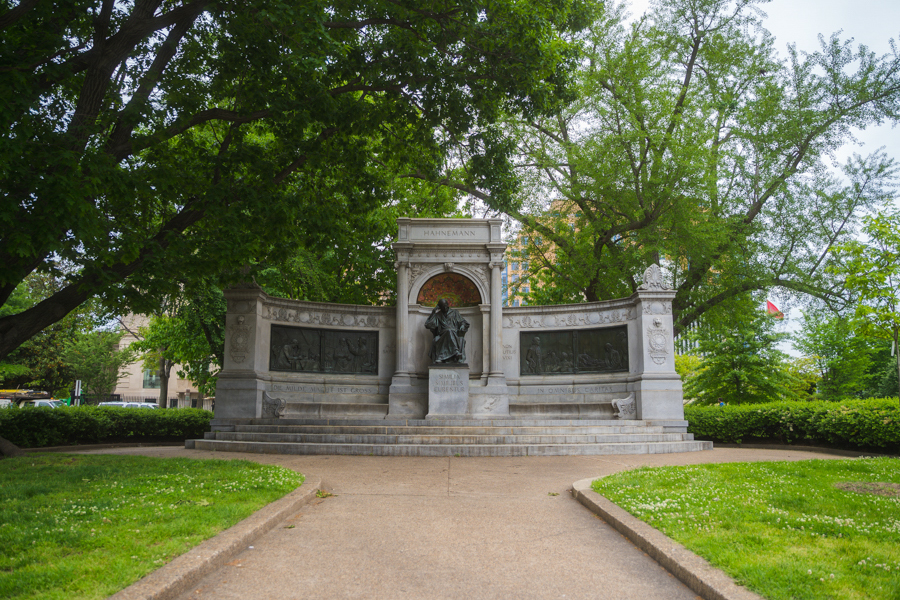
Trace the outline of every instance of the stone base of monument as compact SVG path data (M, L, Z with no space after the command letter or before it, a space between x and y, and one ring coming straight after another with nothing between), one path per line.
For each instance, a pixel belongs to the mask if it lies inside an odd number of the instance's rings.
M485 383L479 382L471 382L469 392L469 413L471 419L505 419L510 417L510 409L508 389L505 383L497 384L489 380Z
M439 364L429 366L428 409L427 419L465 419L469 413L469 366L465 364Z
M712 449L712 442L694 440L692 434L686 432L687 422L683 420L664 421L518 418L484 419L365 419L281 418L264 419L213 419L210 432L202 439L188 441L196 450L311 455L439 456L443 457L601 455L663 453L698 451Z
M577 419L606 419L610 420L617 419L616 412L610 402L556 403L513 403L509 405L510 418Z

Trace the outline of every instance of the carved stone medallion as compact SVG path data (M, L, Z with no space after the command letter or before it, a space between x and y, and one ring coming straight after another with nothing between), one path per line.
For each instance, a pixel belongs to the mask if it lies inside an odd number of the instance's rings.
M244 324L245 318L242 314L237 319L237 323L232 332L230 344L230 354L233 361L239 363L244 361L249 351L250 337L250 328Z
M651 358L655 364L660 365L664 364L668 355L668 335L662 325L662 320L659 318L654 318L652 324L647 328L648 342L648 351Z

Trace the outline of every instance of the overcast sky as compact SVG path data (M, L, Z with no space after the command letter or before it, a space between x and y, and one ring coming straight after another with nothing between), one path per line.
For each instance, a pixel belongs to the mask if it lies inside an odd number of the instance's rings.
M799 51L813 52L820 48L818 37L821 33L827 40L832 33L841 31L841 39L846 40L852 38L855 44L865 45L879 56L891 53L890 39L897 40L900 35L900 3L896 0L773 0L758 6L767 14L762 24L775 37L775 46L781 56L786 57L788 44L794 43ZM837 153L837 158L843 162L855 152L864 156L883 146L889 155L900 161L900 129L887 124L855 133L862 145L849 143ZM800 307L794 307L784 325L787 330L796 331L801 317ZM635 16L645 13L650 0L630 0L630 11ZM798 355L790 343L783 343L780 349L794 355ZM895 204L900 205L900 201L895 200Z
M900 3L895 0L774 0L762 7L768 16L763 25L775 36L777 48L786 55L787 43L796 43L798 50L815 50L819 48L818 35L822 33L827 38L833 33L842 30L841 39L853 39L856 44L863 44L880 56L891 52L889 41L892 37L895 41L900 35ZM861 147L846 147L842 155L849 156L853 151L865 155L884 145L891 156L900 160L900 129L886 125L861 132L858 137L865 145Z
M856 44L863 44L880 56L892 52L888 40L900 37L900 3L896 0L774 0L758 5L768 15L764 20L764 27L774 35L776 48L783 57L787 57L787 44L795 43L798 50L815 51L820 47L818 39L820 33L827 39L833 32L842 31L841 39L852 38ZM864 146L848 145L837 156L843 161L854 152L866 155L884 146L889 155L900 161L900 129L887 125L876 128L870 128L856 135ZM649 4L649 0L630 0L631 11L635 16L643 13Z

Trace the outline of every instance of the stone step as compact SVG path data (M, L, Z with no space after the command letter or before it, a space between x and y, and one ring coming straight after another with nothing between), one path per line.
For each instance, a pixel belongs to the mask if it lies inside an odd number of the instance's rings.
M321 402L323 403L287 403L282 418L324 418L345 419L349 418L364 419L383 419L388 415L389 406L385 403Z
M262 425L311 425L334 426L412 426L435 427L448 426L517 427L570 426L576 427L593 426L661 426L670 429L674 427L682 427L686 429L688 422L683 420L651 421L608 419L530 419L516 418L494 419L393 419L389 417L382 419L299 418L257 419L213 419L211 423L214 430L218 426L232 427L239 425L257 424Z
M363 444L396 445L424 444L465 445L544 445L587 444L689 441L693 439L693 434L606 434L592 435L588 434L574 435L462 435L458 434L398 435L370 434L302 433L260 433L238 432L218 432L214 439L228 441L316 444Z
M570 419L614 419L616 411L609 402L603 403L509 403L509 413L512 418Z
M467 457L490 457L590 455L649 454L699 451L712 449L712 443L703 441L631 442L596 444L451 444L447 445L433 444L343 444L233 441L205 440L189 440L195 449L214 451L263 453L268 454L405 456L438 457L456 456Z
M599 426L577 427L568 426L556 427L549 426L537 427L484 427L470 426L466 427L376 426L351 426L293 425L236 425L233 430L237 432L282 434L289 433L324 433L370 435L378 434L387 435L522 435L609 434L655 434L670 433L660 426Z

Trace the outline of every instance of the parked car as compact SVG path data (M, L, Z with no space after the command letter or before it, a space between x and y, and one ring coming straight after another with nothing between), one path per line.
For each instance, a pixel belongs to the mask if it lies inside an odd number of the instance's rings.
M41 399L37 400L31 400L25 401L20 404L21 407L26 408L40 407L57 408L67 406L64 402L57 400L50 400Z
M157 409L158 405L154 403L144 402L118 402L113 401L109 402L101 402L97 406L106 407L140 408Z

